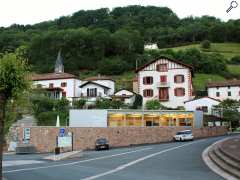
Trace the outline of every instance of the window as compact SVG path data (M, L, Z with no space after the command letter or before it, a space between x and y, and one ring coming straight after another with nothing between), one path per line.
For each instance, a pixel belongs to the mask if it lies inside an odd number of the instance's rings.
M143 84L148 85L153 84L153 77L149 76L145 77L143 79Z
M147 89L143 90L143 96L146 97L152 97L153 95L153 90L151 89Z
M88 88L87 91L87 96L90 97L96 97L97 95L97 88L90 88L92 89Z
M66 97L66 92L62 92L62 97Z
M42 88L42 84L37 84L37 88Z
M228 96L231 96L231 91L228 91Z
M66 82L62 82L61 85L61 87L66 87L67 85L67 83Z
M216 97L220 97L220 92L216 92Z
M157 71L162 72L164 72L168 71L167 64L158 64L156 67Z
M167 76L160 76L160 82L163 83L167 83Z
M52 84L51 82L49 85L49 88L53 88L54 86L53 82Z
M184 81L184 75L175 75L174 78L174 82L177 83L183 83Z
M230 86L228 86L228 89L230 89Z
M174 92L175 94L175 96L184 96L185 94L185 89L183 88L175 88Z

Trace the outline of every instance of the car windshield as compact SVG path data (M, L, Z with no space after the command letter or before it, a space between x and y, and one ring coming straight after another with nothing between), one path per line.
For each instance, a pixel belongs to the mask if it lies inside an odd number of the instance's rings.
M190 131L184 131L180 132L177 132L176 135L191 134L193 132Z
M99 139L95 142L98 143L107 143L107 140L105 139Z

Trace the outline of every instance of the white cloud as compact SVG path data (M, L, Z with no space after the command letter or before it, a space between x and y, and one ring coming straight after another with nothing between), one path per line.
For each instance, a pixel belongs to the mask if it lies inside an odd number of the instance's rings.
M192 15L195 16L209 15L218 17L225 21L229 19L236 19L240 18L240 0L239 0L239 6L227 14L226 9L230 6L231 0L89 0L85 1L81 0L1 0L0 7L0 26L8 26L14 23L23 24L32 24L48 20L52 20L59 17L63 15L69 15L79 10L96 9L103 7L107 7L111 9L114 7L130 5L143 5L166 6L170 8L180 17L184 17Z

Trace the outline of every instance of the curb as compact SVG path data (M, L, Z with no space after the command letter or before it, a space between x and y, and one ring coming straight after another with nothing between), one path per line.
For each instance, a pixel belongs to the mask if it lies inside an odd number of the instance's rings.
M206 165L214 172L225 179L230 180L238 180L238 179L230 174L223 170L219 167L212 161L208 155L208 153L212 147L215 147L213 146L224 141L231 138L232 137L228 137L228 138L223 139L216 142L209 146L204 150L202 154L202 158Z
M58 155L52 155L42 158L45 160L57 161L66 159L71 158L78 157L82 157L82 151L72 151L70 152L62 153Z

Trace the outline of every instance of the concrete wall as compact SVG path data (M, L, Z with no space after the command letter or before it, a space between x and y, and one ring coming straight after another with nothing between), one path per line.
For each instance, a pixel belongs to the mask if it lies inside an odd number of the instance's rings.
M156 143L172 141L173 135L178 131L187 129L183 127L115 127L113 128L66 128L66 132L73 132L73 138L74 150L78 150L93 149L95 144L95 139L102 137L106 137L109 141L111 147L117 147L133 145L141 144ZM31 127L30 143L36 147L39 152L49 152L53 151L56 145L56 137L59 132L59 128L55 127ZM202 128L193 128L193 133L196 138L200 138L214 136L223 135L227 133L227 129L223 127L206 127ZM20 143L22 142L23 132L23 128L18 127L17 132Z

